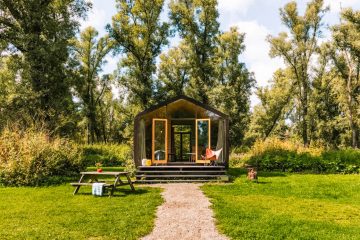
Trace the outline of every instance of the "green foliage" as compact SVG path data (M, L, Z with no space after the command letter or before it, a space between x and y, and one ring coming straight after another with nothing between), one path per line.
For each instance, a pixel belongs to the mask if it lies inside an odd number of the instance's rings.
M288 29L289 34L286 32L282 32L276 37L270 35L267 39L271 46L270 55L272 57L279 57L283 58L286 65L292 73L293 79L292 85L293 89L292 96L296 97L298 103L293 107L297 108L297 120L299 123L299 131L305 146L309 146L309 141L308 137L310 116L309 118L309 98L311 94L311 85L312 79L309 73L310 69L310 60L316 53L318 47L317 43L322 31L321 26L323 25L322 20L325 13L328 9L323 6L324 4L323 0L312 0L307 5L304 15L300 16L298 12L297 2L293 1L288 3L280 10L280 14L282 22Z
M325 175L270 173L258 172L259 184L248 181L244 172L237 169L230 169L230 173L236 177L234 183L228 184L206 185L202 187L206 195L210 197L217 221L217 225L220 231L232 239L353 239L357 239L360 234L360 210L360 184L358 175Z
M128 158L125 163L125 169L124 169L125 171L130 173L131 177L134 177L137 169L134 162L133 158Z
M260 104L254 107L252 118L248 131L246 134L246 140L247 144L252 144L257 139L265 139L272 135L280 136L285 134L286 127L284 123L284 120L291 110L291 106L293 93L293 84L292 82L293 76L290 69L286 69L284 70L280 69L275 72L270 86L258 88L256 94L260 100Z
M217 5L217 0L211 0L206 1L194 0L188 1L180 0L172 0L169 4L170 14L169 14L171 22L174 27L178 32L180 36L183 40L183 44L189 47L187 62L191 67L189 79L189 87L187 92L189 96L193 97L207 104L209 103L209 92L214 86L216 78L215 77L215 68L213 62L214 56L216 49L216 38L219 33L219 27Z
M69 183L65 185L34 188L19 187L15 188L10 187L4 188L0 188L0 205L1 213L0 220L1 224L0 233L0 239L7 239L11 240L24 239L72 239L76 240L95 239L117 239L136 240L150 233L154 226L156 208L163 202L160 194L161 190L157 188L144 188L136 185L136 192L131 192L129 186L120 187L119 190L114 193L114 197L95 197L91 195L91 187L82 187L76 196L71 195L74 189Z
M50 138L49 133L45 131L30 129L24 132L22 132L17 129L5 129L0 136L0 182L5 185L13 185L18 186L23 185L35 186L49 184L55 181L60 181L69 176L73 176L83 169L83 165L81 159L81 150L72 142L66 139L58 138Z
M232 27L230 31L222 33L218 37L218 44L215 56L215 67L217 80L214 88L210 92L210 98L213 105L220 110L229 115L230 124L229 125L230 141L232 145L238 146L243 144L244 135L250 120L250 100L251 90L255 83L254 74L249 72L244 63L239 61L239 57L243 52L245 48L244 41L245 33L240 33L236 27Z
M156 58L161 52L162 47L168 42L167 38L169 34L169 24L164 22L160 22L160 15L163 8L164 0L146 1L134 0L136 1L121 0L117 0L118 13L112 18L112 25L107 26L110 35L116 42L117 50L126 56L120 61L120 67L117 74L120 85L129 90L131 102L139 105L145 107L151 104L153 93L153 75L156 71Z
M327 151L321 148L309 147L311 148L305 148L296 144L272 138L270 138L265 141L260 141L256 142L250 151L240 157L234 154L234 164L238 164L240 166L246 164L257 166L260 170L269 171L303 172L330 173L360 173L360 151L352 149L332 150Z
M81 99L82 110L82 114L86 119L88 132L87 143L99 142L101 140L106 142L107 140L104 121L98 120L105 116L101 113L104 103L103 99L106 92L111 95L111 78L106 75L100 78L99 73L105 63L104 57L112 50L114 43L107 35L98 39L98 33L93 27L87 27L80 35L80 40L74 39L72 43L74 54L73 59L74 69L73 74L75 79L75 87L77 92L77 96ZM102 128L99 127L103 124Z
M0 38L5 44L6 48L11 55L21 55L22 59L22 68L16 80L27 87L28 91L16 100L21 101L21 109L13 109L14 112L21 110L25 112L33 118L39 118L45 121L51 131L57 133L68 134L74 126L71 122L73 109L71 92L70 91L71 84L67 74L65 66L68 59L69 47L69 40L74 37L78 28L79 24L78 20L84 16L89 5L84 0L54 1L24 0L14 1L8 0L0 1Z
M333 63L333 69L335 73L334 79L333 90L336 95L336 99L342 111L346 113L345 115L351 132L351 146L355 148L359 147L360 113L358 110L360 107L360 74L359 76L360 68L360 47L358 43L358 40L360 36L360 11L355 11L351 9L344 9L341 14L341 23L332 27L332 41L327 45L328 49L328 53Z
M324 146L328 148L334 148L341 145L346 146L349 144L341 144L343 143L341 135L345 133L344 128L340 122L346 121L341 113L341 109L338 103L337 97L334 91L334 71L329 69L329 62L331 62L330 58L328 54L329 48L328 44L323 44L319 49L318 66L315 71L315 76L312 84L313 88L309 110L312 117L311 122L311 130L310 137L313 145L316 144Z
M158 97L160 99L167 98L181 94L185 94L213 106L229 115L230 119L230 140L232 144L237 145L242 144L246 128L249 122L249 114L251 89L254 85L255 81L252 73L249 72L244 63L239 61L239 57L243 52L245 48L244 41L245 34L239 32L237 28L232 26L228 32L220 32L218 18L217 5L217 1L194 1L171 1L169 5L170 11L170 18L174 27L178 32L182 40L178 47L170 49L166 54L162 54L159 72L158 86L159 90Z
M81 148L83 148L83 163L87 166L95 166L96 163L101 162L104 167L117 166L127 166L128 159L132 159L132 154L130 146L125 144L117 145L119 144L94 144L92 145L85 145Z
M158 78L156 83L158 89L155 96L160 102L163 98L167 99L181 95L185 95L189 86L189 81L191 68L191 64L189 63L190 53L190 49L184 42L180 42L179 46L171 48L168 52L160 54L160 60Z

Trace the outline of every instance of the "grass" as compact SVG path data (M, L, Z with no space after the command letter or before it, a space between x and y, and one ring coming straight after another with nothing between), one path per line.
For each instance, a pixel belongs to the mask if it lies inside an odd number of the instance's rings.
M33 188L27 187L8 187L6 188L0 187L0 239L136 239L151 232L154 222L156 207L162 203L162 199L160 193L160 189L152 188L142 188L136 186L136 193L131 193L129 186L118 188L121 190L115 192L115 196L111 198L107 197L96 197L92 196L90 187L80 189L79 194L74 196L72 194L74 188L67 184L57 186Z
M360 175L325 175L303 174L259 173L259 183L248 182L245 172L238 169L230 169L230 174L234 176L234 182L229 184L207 185L202 187L206 195L211 198L219 230L233 239L348 239L360 239Z

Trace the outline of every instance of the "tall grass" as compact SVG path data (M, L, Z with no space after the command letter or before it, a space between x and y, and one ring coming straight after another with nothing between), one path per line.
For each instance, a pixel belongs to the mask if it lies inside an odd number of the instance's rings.
M328 150L318 147L305 148L301 144L288 141L284 141L274 138L270 138L264 141L257 141L254 145L248 152L239 154L233 153L231 159L231 165L241 167L247 164L257 166L260 170L271 171L275 171L300 172L307 171L319 173L329 172L334 173L359 173L360 169L360 151L354 149Z
M127 162L129 162L129 159L132 159L132 155L131 146L124 144L95 144L91 145L82 145L83 153L83 161L86 166L93 166L99 162L104 166L127 166Z
M32 129L22 130L15 128L6 128L0 135L0 182L5 185L30 185L34 186L48 184L55 180L58 182L62 178L76 174L84 167L81 161L81 150L76 144L69 140L57 137L53 138L46 130Z

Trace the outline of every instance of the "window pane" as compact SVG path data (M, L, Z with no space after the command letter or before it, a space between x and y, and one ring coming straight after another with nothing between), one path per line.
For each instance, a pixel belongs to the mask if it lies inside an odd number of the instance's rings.
M157 160L165 160L166 149L165 148L166 135L165 131L166 127L166 122L164 121L155 121L154 138L154 159Z
M197 123L197 137L198 135L197 144L197 157L198 159L202 159L202 154L204 157L206 150L206 148L209 148L209 130L210 120L198 120Z

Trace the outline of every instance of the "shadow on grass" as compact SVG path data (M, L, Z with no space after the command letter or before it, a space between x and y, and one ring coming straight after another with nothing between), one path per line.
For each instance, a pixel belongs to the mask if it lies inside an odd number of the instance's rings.
M287 175L281 172L258 172L258 176L261 177L286 177Z
M139 189L135 188L135 191L133 191L130 189L116 188L118 189L115 189L112 197L124 197L128 195L140 195L148 193L149 191L145 189ZM85 192L86 190L81 191L83 192L79 192L75 195L80 195L87 196L92 195L91 190L90 188L89 191L90 192ZM109 192L107 191L105 191L104 195L101 197L109 197Z

